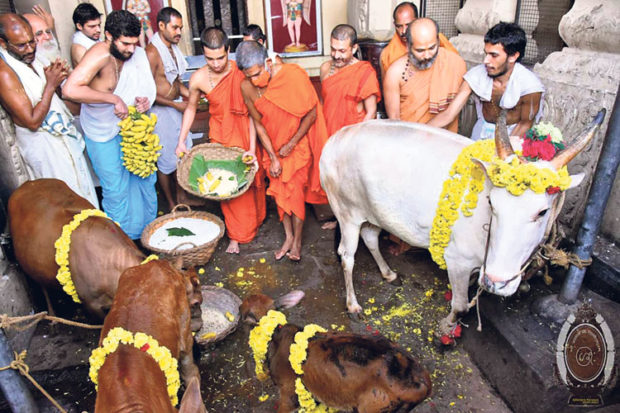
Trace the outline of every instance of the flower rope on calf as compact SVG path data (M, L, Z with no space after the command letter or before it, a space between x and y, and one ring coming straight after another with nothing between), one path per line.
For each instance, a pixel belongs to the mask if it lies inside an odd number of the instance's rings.
M69 255L71 240L71 234L83 221L92 216L97 216L110 219L103 211L96 209L86 209L75 215L70 223L63 226L61 236L55 241L54 246L56 250L55 255L55 260L59 268L56 277L65 292L77 303L81 303L74 284L72 280L71 273L69 267Z
M255 371L258 379L262 381L266 379L267 375L264 368L264 363L268 349L269 342L271 341L274 331L278 326L287 324L286 316L281 312L273 310L270 310L267 315L261 318L258 325L251 330L249 337L249 344L253 352L253 356L255 363Z
M151 336L141 332L133 333L120 327L116 327L111 329L103 340L101 346L93 350L89 359L90 368L89 373L89 377L98 390L98 374L108 355L115 352L120 344L132 346L146 353L154 359L166 377L167 391L173 406L178 405L178 390L180 386L180 376L178 370L178 362L172 355L169 349L161 345Z

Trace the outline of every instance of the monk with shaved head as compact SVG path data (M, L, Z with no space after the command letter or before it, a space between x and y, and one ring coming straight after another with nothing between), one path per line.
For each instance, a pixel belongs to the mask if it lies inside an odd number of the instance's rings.
M46 67L36 58L37 44L32 30L26 18L13 14L1 14L0 19L0 92L0 103L9 114L14 123L17 147L27 167L28 174L31 179L52 178L63 180L74 192L90 201L97 208L98 203L84 154L84 139L72 123L73 117L55 91L67 76L69 68L62 62L57 59Z

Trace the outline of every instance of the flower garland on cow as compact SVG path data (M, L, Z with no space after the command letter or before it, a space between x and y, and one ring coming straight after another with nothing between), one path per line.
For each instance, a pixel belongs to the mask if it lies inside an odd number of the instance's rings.
M463 149L450 169L450 178L445 181L438 205L430 234L430 251L433 259L442 269L446 269L444 254L450 240L452 228L459 215L459 208L464 217L471 216L477 205L479 193L484 189L485 175L481 168L472 161L472 158L491 164L487 167L487 174L494 186L506 188L512 195L519 196L529 189L536 193L547 193L552 194L568 189L571 182L566 166L557 171L547 168L540 168L532 163L524 162L519 156L530 162L539 160L550 161L558 151L564 149L563 139L559 130L551 124L540 123L529 130L524 136L522 151L508 161L500 160L496 154L495 141L491 139L474 142Z
M89 377L98 390L98 372L105 362L107 356L115 352L120 344L131 346L151 356L158 364L165 376L167 388L167 392L173 406L178 405L178 390L180 386L180 376L178 370L178 362L172 355L169 349L159 344L157 340L150 335L140 332L133 333L120 327L116 327L111 329L101 343L101 346L93 350L89 358L90 369L89 370Z
M63 226L61 234L54 244L55 250L55 261L59 267L56 277L65 292L77 303L81 303L74 284L72 280L71 273L69 267L69 256L71 241L71 234L83 221L92 216L97 216L110 219L103 211L96 209L88 209L81 211L73 217L72 221Z
M325 413L338 411L320 403L317 403L312 394L308 391L303 383L301 376L304 374L303 369L303 364L307 357L307 349L310 339L314 337L317 332L326 332L327 330L315 324L306 325L303 330L296 333L293 342L290 347L289 354L289 361L293 370L298 376L295 382L295 391L297 395L300 406L299 412L316 413ZM262 381L267 378L267 376L264 365L269 344L272 338L274 331L280 326L287 324L286 316L282 313L274 310L270 310L267 315L261 318L257 326L250 332L249 343L252 350L255 363L255 371L258 379Z

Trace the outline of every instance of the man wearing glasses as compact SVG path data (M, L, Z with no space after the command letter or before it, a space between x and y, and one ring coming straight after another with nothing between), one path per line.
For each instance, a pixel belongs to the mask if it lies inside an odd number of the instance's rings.
M16 142L20 153L25 162L30 179L53 178L62 180L74 191L98 208L98 202L84 155L85 140L72 123L73 117L63 102L56 93L56 89L67 76L69 68L58 58L45 67L35 57L37 46L31 27L23 17L13 14L1 14L0 19L0 82L3 86L0 90L0 103L9 114L15 125Z

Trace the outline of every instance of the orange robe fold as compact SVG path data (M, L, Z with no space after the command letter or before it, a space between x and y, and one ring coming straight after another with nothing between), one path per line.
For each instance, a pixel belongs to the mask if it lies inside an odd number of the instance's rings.
M321 151L327 139L327 132L322 109L315 90L306 72L297 64L283 64L277 73L272 77L264 94L255 101L256 108L262 115L261 121L267 132L282 168L282 174L276 178L270 176L270 183L266 193L275 198L280 219L286 214L293 214L301 219L305 219L305 202L319 201L327 204L327 198L320 185L318 166ZM302 118L316 106L317 116L307 133L301 138L287 157L281 158L278 153L281 147L287 143L298 130ZM269 170L270 160L265 152L263 158L264 169Z
M250 147L249 124L249 114L241 93L240 85L245 76L237 67L235 63L231 61L231 70L215 87L207 96L209 103L209 137L211 141L229 147L238 147L248 151ZM246 192L240 196L231 200L220 202L229 238L240 243L248 243L256 236L258 229L266 216L266 207L264 177L264 170L259 167L254 181ZM257 149L257 158L261 154Z
M426 70L415 71L405 84L400 88L400 119L404 121L427 123L438 113L446 109L457 93L463 80L463 76L466 72L466 65L463 59L458 55L440 48L436 59L430 69ZM458 129L458 117L445 128L456 133Z
M407 49L406 44L403 43L398 33L394 33L394 35L388 44L383 50L380 57L382 68L385 73L389 67L393 62L407 53ZM439 46L458 54L457 50L443 34L439 32Z
M379 84L375 70L368 61L360 61L344 68L323 80L322 85L323 108L327 126L328 136L330 136L343 127L361 122L366 115L366 110L362 107L362 111L358 111L358 104L372 95L376 95L379 102L381 96Z

